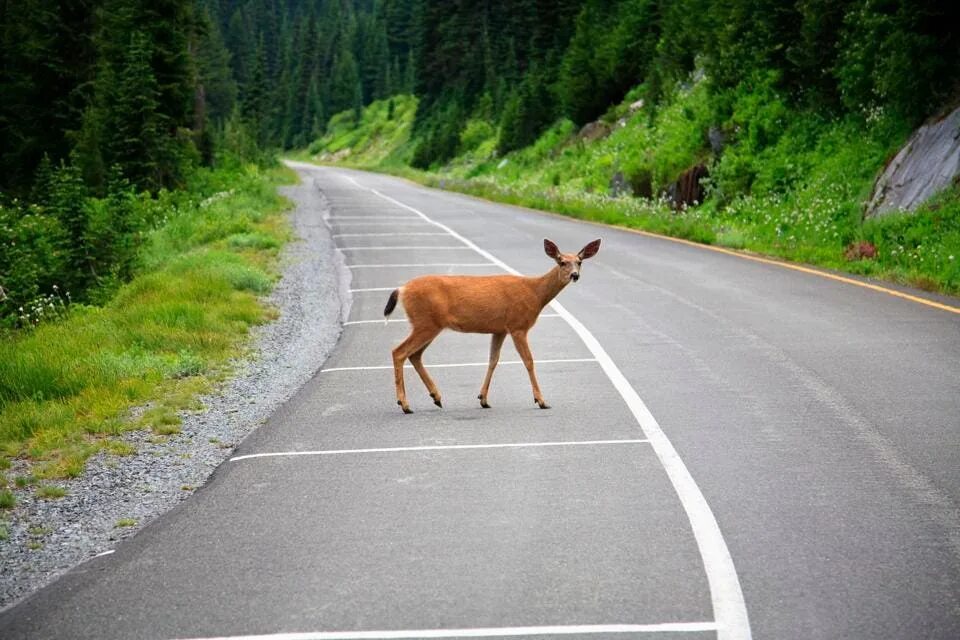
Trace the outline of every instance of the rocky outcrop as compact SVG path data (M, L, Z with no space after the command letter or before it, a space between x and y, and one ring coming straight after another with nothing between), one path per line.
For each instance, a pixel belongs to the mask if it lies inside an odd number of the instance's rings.
M944 118L923 125L910 138L907 143L887 166L877 181L865 213L865 217L874 217L901 210L913 210L922 203L960 178L960 106Z
M609 135L613 129L607 124L601 121L589 122L582 128L578 134L578 139L579 139L585 142L591 142L602 139Z
M700 181L709 175L706 164L700 163L683 172L675 183L668 188L667 195L677 209L702 203L705 195L705 188Z

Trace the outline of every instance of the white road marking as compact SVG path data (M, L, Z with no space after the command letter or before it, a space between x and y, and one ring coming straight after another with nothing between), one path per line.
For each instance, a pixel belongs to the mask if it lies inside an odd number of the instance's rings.
M690 522L704 564L717 626L717 640L749 640L752 636L745 601L733 561L714 515L701 491L672 444L635 390L592 333L555 299L549 305L565 319L595 357L639 424L645 436L649 439L677 494ZM443 230L473 249L480 255L511 274L523 275L449 227L431 219L422 212L376 190L360 185L352 176L344 176L359 188L368 190L385 200L419 216L425 221Z
M448 234L441 232L402 232L398 233L350 233L332 234L332 238L353 237L383 237L406 236L447 236Z
M368 215L350 216L352 215L336 215L334 216L328 216L327 220L334 222L338 220L360 220L381 221L379 224L382 225L382 221L416 221L417 219L411 216L390 216Z
M343 326L347 326L365 324L376 324L391 323L406 322L407 318L394 318L379 320L356 320L343 322ZM546 313L540 315L538 319L547 318L547 319L554 318L560 318L561 316L555 313ZM386 291L390 291L393 289L383 289Z
M409 447L393 447L332 450L272 452L242 455L231 458L231 462L260 458L339 455L375 453L387 453L458 450L558 447L591 446L635 444L646 444L650 442L645 439L626 439L618 440L570 441L505 443L487 444L452 445L429 445Z
M286 633L238 636L228 636L185 639L183 640L381 640L419 638L525 637L549 635L608 634L633 633L663 633L668 632L691 633L717 630L717 624L713 622L681 622L679 623L580 625L537 626L519 627L444 629L363 631Z
M461 246L372 246L354 246L348 247L340 245L339 249L343 251L378 251L401 250L458 250L460 251L469 250L469 247Z
M94 555L93 558L98 558L113 554L116 550L108 550Z
M499 266L491 263L407 263L403 264L369 264L347 265L350 269L357 268L392 268L415 267L484 267Z
M334 223L342 227L374 227L381 228L385 227L384 222L337 222L329 218L324 218L329 222ZM398 225L411 225L422 226L428 224L417 218L410 216L404 216L391 223L391 227Z
M321 369L320 373L352 371L393 370L393 365L374 365L368 366L336 367ZM573 358L571 359L557 359L535 360L535 365L547 364L580 363L598 362L593 358ZM472 367L484 367L488 366L488 362L473 362L469 363L454 363L440 364L430 363L428 368L449 368ZM501 360L498 365L517 365L524 363L518 360ZM404 369L411 369L413 365L405 364Z
M392 318L394 319L372 320L363 320L347 321L343 323L343 326L347 326L365 324L373 324L396 323L402 323L407 322L407 318Z

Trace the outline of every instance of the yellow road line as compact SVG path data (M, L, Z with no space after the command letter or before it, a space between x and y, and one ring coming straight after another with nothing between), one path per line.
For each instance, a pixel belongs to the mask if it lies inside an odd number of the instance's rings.
M872 290L952 313L960 314L960 308L874 284L839 275L805 266L762 257L712 245L703 244L684 239L667 236L651 232L600 223L595 223L638 234L687 245L761 263L780 267Z

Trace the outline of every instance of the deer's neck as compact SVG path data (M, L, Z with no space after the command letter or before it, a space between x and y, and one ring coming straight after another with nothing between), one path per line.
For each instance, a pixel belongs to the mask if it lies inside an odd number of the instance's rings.
M559 267L555 267L540 277L533 278L534 288L537 293L540 303L541 309L547 305L550 301L558 295L566 285L566 283L561 282L559 275Z

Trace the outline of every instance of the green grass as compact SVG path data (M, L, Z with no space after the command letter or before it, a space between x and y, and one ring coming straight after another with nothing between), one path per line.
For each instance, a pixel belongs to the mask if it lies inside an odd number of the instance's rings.
M137 525L137 520L132 518L123 518L118 520L115 524L115 528L123 528L135 526Z
M10 490L5 489L0 491L0 509L9 509L13 508L16 504L16 498Z
M0 337L0 460L24 456L32 462L32 476L51 478L80 475L89 454L105 449L124 456L132 452L129 445L112 443L110 438L130 429L149 428L169 434L179 429L175 411L197 408L195 397L227 372L228 360L242 354L248 329L275 316L259 299L274 284L276 256L289 235L282 213L287 204L274 192L277 183L290 181L291 173L281 170L265 172L252 166L199 174L190 191L167 199L163 224L150 233L139 256L138 275L101 307L73 306L64 320ZM140 419L130 409L147 404L152 406Z
M50 485L44 485L37 488L36 493L37 497L44 499L58 499L67 495L67 490L61 487Z

